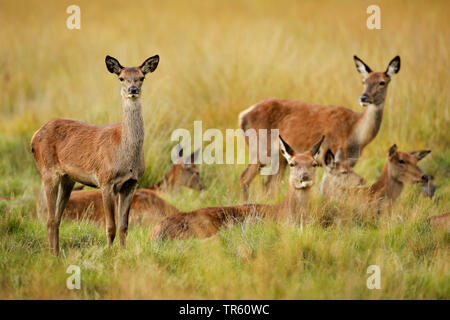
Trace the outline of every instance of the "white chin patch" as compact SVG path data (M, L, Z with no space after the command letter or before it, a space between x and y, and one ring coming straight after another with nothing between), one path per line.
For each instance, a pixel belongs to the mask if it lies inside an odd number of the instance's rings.
M303 189L309 187L311 187L313 185L313 181L309 180L311 181L305 181L298 183L296 183L295 188L298 189Z
M136 98L140 95L137 94L128 94L128 98Z
M360 105L364 107L368 106L369 105L371 104L367 102L360 102Z

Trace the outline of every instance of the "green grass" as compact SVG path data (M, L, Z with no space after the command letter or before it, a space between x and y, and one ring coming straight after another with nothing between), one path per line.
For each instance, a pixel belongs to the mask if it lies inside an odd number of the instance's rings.
M379 1L382 12L382 30L372 31L365 27L366 9L370 1L234 1L137 1L131 6L120 1L99 2L79 1L82 12L82 30L74 31L65 30L66 2L25 1L19 11L17 1L3 1L0 5L0 39L9 45L0 47L0 196L11 196L12 201L0 201L0 299L108 299L112 298L163 299L331 299L450 299L449 232L429 228L426 217L450 211L449 67L450 25L446 15L450 8L448 1ZM161 56L160 66L145 82L143 92L146 172L138 184L144 188L159 180L170 167L171 133L176 128L193 129L193 120L203 120L203 128L236 128L238 113L261 99L272 96L343 106L362 111L356 100L363 90L351 56L356 53L375 70L383 70L392 57L399 53L402 60L401 70L390 84L380 133L366 149L356 167L357 172L372 184L381 173L388 147L396 142L400 150L432 149L432 154L419 163L424 172L434 176L437 189L434 199L422 198L419 186L407 186L391 211L378 218L364 205L355 201L340 203L322 199L315 185L310 206L311 218L303 227L281 223L251 221L222 230L218 236L205 240L156 242L148 240L149 227L130 226L127 249L120 249L118 243L108 250L104 230L93 224L63 222L60 233L62 253L58 259L49 254L45 223L36 218L35 201L41 181L29 148L30 139L37 129L52 118L67 117L98 124L112 123L120 119L119 85L113 75L108 73L103 62L106 53L115 56L125 65L138 64L155 53ZM201 173L208 189L200 193L188 189L163 197L182 210L189 210L208 206L238 204L240 195L239 176L245 165L202 165ZM278 196L266 197L259 177L251 188L251 202L276 203L284 199L287 189L285 180ZM74 264L82 269L81 291L66 289L67 267ZM381 267L381 291L366 288L367 267L374 264ZM317 182L323 172L318 168Z

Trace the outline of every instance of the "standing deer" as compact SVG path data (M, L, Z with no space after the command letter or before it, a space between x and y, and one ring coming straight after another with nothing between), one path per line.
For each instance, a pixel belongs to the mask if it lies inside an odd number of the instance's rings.
M368 187L360 188L364 181L359 175L355 173L351 167L345 168L345 171L341 171L339 165L333 156L328 151L325 157L325 170L324 174L327 175L326 183L322 184L323 193L332 197L340 196L344 193L353 197L366 196L375 201L381 210L385 207L391 207L402 191L405 184L426 183L430 182L434 177L424 174L417 164L421 160L431 152L431 150L425 150L408 152L398 151L395 143L389 149L385 166L380 177L375 183ZM347 181L346 185L342 185L342 181Z
M100 187L106 220L106 230L108 246L112 246L116 232L116 228L114 216L116 195L118 195L118 217L120 244L125 247L128 227L128 215L132 198L138 179L143 175L145 168L143 149L144 135L144 124L142 115L140 94L145 75L154 71L159 63L159 55L148 58L140 67L123 67L114 57L106 56L105 62L108 70L117 75L121 83L121 89L123 116L122 122L103 126L98 126L71 119L55 119L42 126L33 136L31 142L31 149L42 179L46 196L48 209L47 230L50 250L59 255L59 228L62 216L75 182Z
M239 126L244 131L251 129L268 129L279 129L280 134L298 153L309 149L318 138L324 133L326 137L318 161L323 164L325 153L329 148L335 155L338 149L342 149L345 159L349 159L351 167L355 165L364 147L374 139L378 132L381 124L387 88L392 78L400 69L400 56L393 58L384 72L374 72L358 57L354 56L356 67L363 77L364 90L359 99L361 105L367 108L364 112L360 113L341 107L316 105L304 102L292 100L273 98L266 99L240 113L239 118ZM240 176L243 200L248 200L248 188L261 167L267 164L258 159L257 164L249 164ZM280 160L278 173L267 177L266 187L271 190L276 186L286 167L286 162ZM261 146L266 152L270 155L270 144ZM246 135L247 145L249 139Z
M183 150L179 151L180 157L167 174L158 182L153 187L138 189L134 192L129 215L130 223L140 223L149 224L161 218L177 213L178 209L159 196L159 192L172 192L181 187L187 187L199 191L205 189L201 180L198 168L194 163L199 151L193 153L184 160L182 154ZM105 217L102 199L102 194L100 190L96 189L94 190L74 190L71 194L63 215L63 219L74 220L89 220L97 222L104 223ZM44 188L42 186L36 204L38 216L42 218L48 215Z
M237 222L241 222L250 216L255 216L270 219L287 219L299 221L306 214L311 188L314 183L315 173L315 167L320 164L315 160L319 153L320 147L324 139L324 136L313 146L311 150L300 154L295 152L280 136L280 148L282 154L290 165L289 186L288 196L283 203L276 205L265 205L259 204L224 207L212 207L200 209L189 212L181 212L166 218L153 228L149 238L158 239L164 239L168 238L185 239L192 237L206 238L214 235L224 226L229 223Z

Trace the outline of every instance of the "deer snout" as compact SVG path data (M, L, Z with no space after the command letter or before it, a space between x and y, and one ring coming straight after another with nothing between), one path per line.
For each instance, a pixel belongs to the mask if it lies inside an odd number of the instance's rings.
M135 86L131 86L128 90L128 93L132 95L136 95L139 94L139 88Z
M307 173L305 172L300 174L300 179L302 182L306 181L310 181L311 179L310 180L310 175Z
M368 104L370 103L369 98L370 97L366 94L362 94L359 99L361 104L364 105Z
M422 175L421 179L423 182L427 182L434 179L433 178L433 177L429 175L423 174L425 175Z

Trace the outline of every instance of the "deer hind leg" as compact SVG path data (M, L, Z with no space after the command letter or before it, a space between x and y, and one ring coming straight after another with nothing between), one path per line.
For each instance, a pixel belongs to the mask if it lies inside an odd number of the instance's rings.
M56 243L55 247L59 250L59 229L61 221L62 216L65 209L75 182L67 176L63 176L60 181L56 201L56 205L54 219L56 235L54 240Z
M267 179L264 185L265 186L265 190L271 194L275 194L282 179L287 165L287 161L282 157L280 155L279 160L279 170L273 175L268 175Z
M242 192L242 199L245 203L248 199L248 191L250 184L255 177L258 173L261 166L259 163L257 164L249 164L243 172L240 177L240 181Z
M137 180L131 179L124 183L119 192L118 212L119 226L119 234L121 246L125 248L128 228L129 213L131 204L133 197L134 192L137 184Z
M107 237L108 245L110 248L113 244L116 232L115 217L115 194L113 186L110 186L102 188L102 197L104 209L105 219L106 233Z

